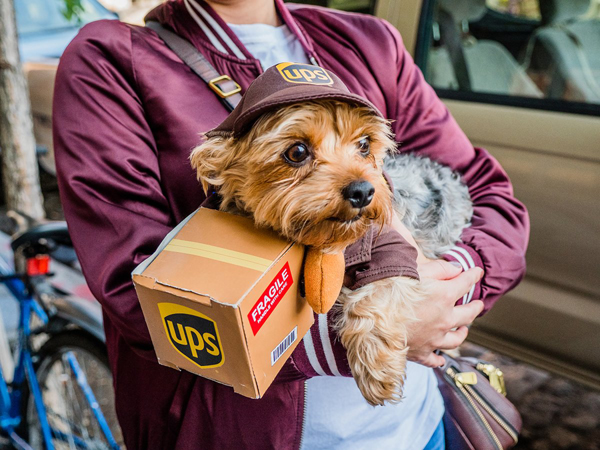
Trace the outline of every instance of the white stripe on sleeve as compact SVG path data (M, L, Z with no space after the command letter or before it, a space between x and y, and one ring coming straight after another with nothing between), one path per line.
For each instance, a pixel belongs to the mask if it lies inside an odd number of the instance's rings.
M467 264L461 255L452 250L449 251L445 253L455 258L461 265L464 271L467 271L469 268ZM471 297L474 291L474 286L473 286L470 291L470 292L464 295L463 298L463 304L465 304L469 303L471 299L470 295Z
M472 257L468 252L468 251L461 247L457 246L456 246L452 249L455 250L461 253L465 258L467 262L470 266L470 268L474 268L477 267ZM475 286L473 286L470 291L469 294L468 301L470 302L472 299L474 292Z
M319 314L318 316L319 334L321 339L322 345L327 362L330 370L334 376L342 377L338 369L329 336L327 318L327 314Z
M238 58L243 60L247 59L245 56L229 36L215 20L203 7L193 0L189 0L199 12L206 21L218 34L223 40L231 49Z
M470 266L470 268L472 268L476 267L476 265L471 255L464 248L457 246L456 246L451 249L461 253L465 258L465 259Z
M225 49L221 43L214 34L200 18L196 13L189 3L190 0L184 0L184 4L187 10L192 17L195 21L211 42L214 47L218 50L224 53L229 54L229 52Z
M303 344L310 363L314 370L321 376L328 376L323 370L318 360L312 338L310 329L303 339Z

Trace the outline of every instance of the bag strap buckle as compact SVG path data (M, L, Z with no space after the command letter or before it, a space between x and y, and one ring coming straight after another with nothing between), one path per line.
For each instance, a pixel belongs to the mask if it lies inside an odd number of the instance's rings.
M227 75L222 75L212 79L208 83L209 87L221 98L226 98L241 92L241 86ZM233 83L234 87L229 91L225 91L218 83L222 83L223 82L229 82Z

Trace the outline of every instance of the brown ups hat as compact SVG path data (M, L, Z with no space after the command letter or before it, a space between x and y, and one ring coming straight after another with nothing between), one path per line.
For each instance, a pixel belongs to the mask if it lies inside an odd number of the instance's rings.
M329 71L318 66L297 63L286 62L270 67L251 84L240 102L226 119L219 126L205 134L209 137L217 135L231 135L238 136L246 131L249 126L260 116L264 113L279 106L319 99L333 99L368 107L377 115L382 116L378 109L369 101L355 94L350 93L348 89L336 75Z

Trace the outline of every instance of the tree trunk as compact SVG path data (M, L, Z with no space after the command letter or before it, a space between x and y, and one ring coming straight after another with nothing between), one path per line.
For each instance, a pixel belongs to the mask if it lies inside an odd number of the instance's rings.
M2 154L2 173L6 203L8 208L20 211L36 219L42 219L44 215L42 196L40 188L35 139L33 131L30 102L25 77L20 62L13 0L0 0L0 147Z

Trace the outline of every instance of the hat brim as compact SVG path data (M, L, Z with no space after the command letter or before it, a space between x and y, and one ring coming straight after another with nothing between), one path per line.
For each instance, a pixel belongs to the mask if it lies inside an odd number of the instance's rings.
M216 129L207 133L207 136L216 135L232 134L237 137L242 134L263 114L280 106L283 106L310 101L326 99L337 100L369 108L376 115L383 117L380 111L369 101L358 95L350 93L345 93L339 90L326 85L317 87L313 85L308 93L305 86L299 85L295 86L291 86L273 93L265 97L235 119L232 130L228 132Z

